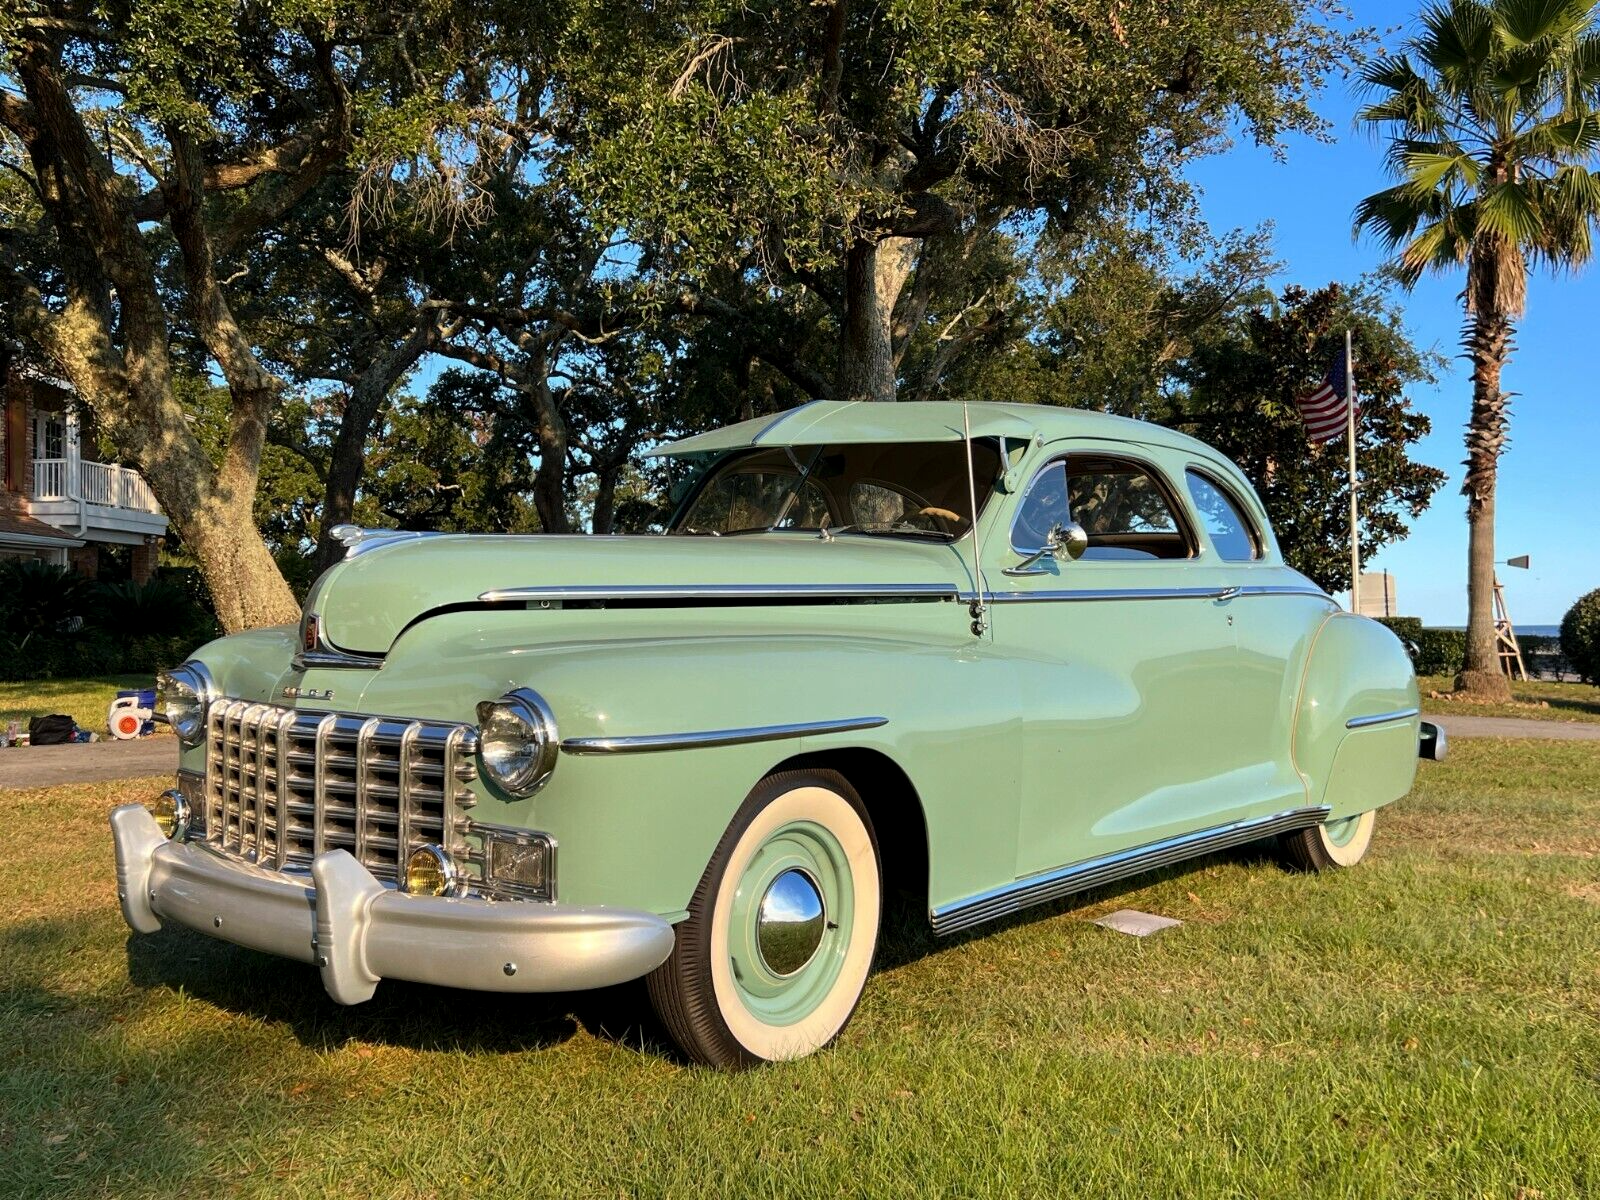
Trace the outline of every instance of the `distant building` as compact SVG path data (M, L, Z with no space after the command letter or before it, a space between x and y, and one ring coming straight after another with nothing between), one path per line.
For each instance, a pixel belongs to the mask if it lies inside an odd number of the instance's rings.
M1361 615L1372 617L1395 617L1401 615L1398 603L1395 576L1387 572L1361 573L1360 582L1359 611Z
M87 577L128 577L143 583L154 570L168 523L145 480L135 470L98 460L91 437L85 437L71 386L0 352L0 393L4 407L0 430L0 463L3 467L3 484L0 488L0 558L28 558L68 567Z

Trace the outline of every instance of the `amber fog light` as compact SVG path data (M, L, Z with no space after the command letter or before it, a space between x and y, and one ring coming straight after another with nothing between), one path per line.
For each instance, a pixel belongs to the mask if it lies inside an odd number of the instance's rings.
M156 822L164 836L171 838L181 838L187 831L190 821L191 810L185 796L177 789L168 789L147 803L146 807Z
M441 848L433 845L426 845L412 852L406 861L405 889L408 893L426 896L439 896L449 891L454 884L455 873L450 861Z

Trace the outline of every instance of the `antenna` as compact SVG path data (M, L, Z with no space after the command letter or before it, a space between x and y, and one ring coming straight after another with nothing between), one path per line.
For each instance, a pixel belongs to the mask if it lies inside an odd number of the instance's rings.
M969 490L970 529L973 553L973 577L975 592L969 608L973 636L982 637L987 627L987 618L984 600L985 587L981 569L978 541L978 512L976 502L975 471L973 457L968 404L962 402L964 443Z

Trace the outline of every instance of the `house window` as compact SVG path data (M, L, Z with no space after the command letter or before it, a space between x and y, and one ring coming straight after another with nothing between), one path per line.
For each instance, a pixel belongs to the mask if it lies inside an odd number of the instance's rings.
M36 433L35 458L57 460L66 458L67 434L67 425L64 416L58 413L38 412L36 416Z

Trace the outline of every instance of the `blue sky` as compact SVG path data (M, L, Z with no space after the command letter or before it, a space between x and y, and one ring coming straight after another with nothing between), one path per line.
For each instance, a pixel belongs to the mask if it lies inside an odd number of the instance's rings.
M1502 459L1498 494L1497 559L1529 553L1532 570L1500 569L1511 614L1517 625L1557 623L1577 596L1600 585L1600 502L1600 391L1594 357L1600 349L1600 264L1573 278L1534 277L1504 387L1513 392L1511 444ZM1351 214L1358 200L1385 184L1382 143L1351 125L1357 102L1348 83L1333 79L1317 108L1334 125L1332 145L1294 138L1283 163L1247 142L1195 166L1190 177L1203 189L1202 212L1216 231L1272 223L1281 272L1275 283L1319 286L1333 280L1352 281L1382 264L1382 250L1371 238L1351 241ZM1433 433L1413 451L1418 458L1449 472L1450 479L1403 543L1387 548L1366 566L1395 574L1401 612L1439 626L1465 624L1466 523L1461 486L1464 426L1470 405L1470 383L1459 350L1461 278L1424 280L1412 294L1400 296L1413 341L1447 355L1450 364L1435 386L1414 388L1409 398L1433 420ZM1395 24L1398 4L1357 0L1350 5L1358 21L1385 29ZM1391 46L1403 39L1404 31L1385 34Z

